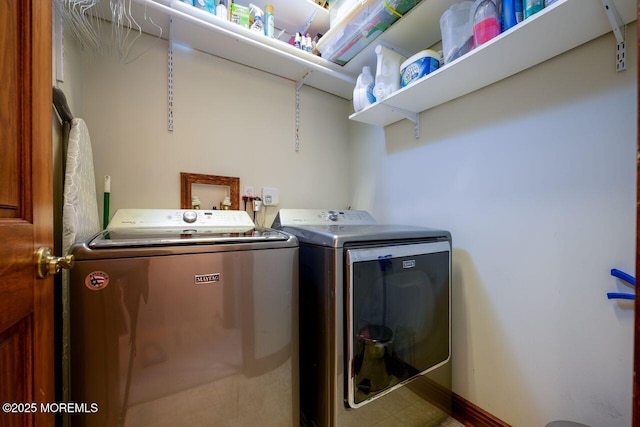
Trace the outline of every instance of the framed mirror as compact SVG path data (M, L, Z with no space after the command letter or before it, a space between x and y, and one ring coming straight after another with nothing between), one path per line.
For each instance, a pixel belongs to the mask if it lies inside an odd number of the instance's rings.
M181 209L192 209L192 196L196 195L201 199L201 209L220 209L220 204L225 196L229 196L231 204L230 210L239 210L239 178L235 177L230 177L190 173L180 172L181 186Z

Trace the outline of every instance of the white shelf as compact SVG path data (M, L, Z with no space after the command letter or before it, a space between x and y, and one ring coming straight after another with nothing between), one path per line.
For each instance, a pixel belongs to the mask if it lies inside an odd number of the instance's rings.
M308 85L346 99L351 99L357 76L345 69L322 58L294 47L285 41L269 38L176 0L133 0L132 14L138 21L143 31L153 35L159 35L159 29L140 17L149 16L162 30L162 38L170 38L175 42L197 50L235 62L300 83ZM252 2L261 7L268 3L274 4L277 28L295 32L303 28L308 20L313 16L308 29L309 34L324 33L329 26L329 15L327 10L322 8L310 0L239 0L240 4ZM99 16L110 20L109 1L103 0L98 11ZM171 17L171 34L169 34L169 17Z
M612 29L600 0L561 0L469 53L446 65L410 86L401 89L382 101L376 103L348 117L353 120L374 125L386 126L404 119L403 115L393 111L393 107L415 113L419 113L482 88L538 64L611 31ZM389 29L388 40L381 36L382 43L389 43L394 38L402 39L402 33L410 30L409 20L432 11L436 14L439 29L439 11L455 1L443 0L424 0L413 11ZM636 0L612 0L625 24L636 21ZM364 51L344 68L360 67L362 63L366 64L368 52ZM615 68L615 43L611 48L611 58L598 60L610 60L611 66ZM423 46L410 49L415 52L435 43L432 36ZM397 26L399 31L391 33ZM407 45L397 44L403 48Z

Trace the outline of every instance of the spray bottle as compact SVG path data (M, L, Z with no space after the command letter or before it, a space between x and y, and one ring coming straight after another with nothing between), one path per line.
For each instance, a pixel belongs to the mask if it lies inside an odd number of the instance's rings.
M225 5L225 0L219 0L219 2L216 7L216 16L220 17L221 19L228 20L228 13L227 8Z
M274 8L272 4L265 4L265 27L264 31L266 36L272 38L274 37L275 27Z
M264 29L263 20L264 12L260 8L255 5L250 3L250 10L254 17L254 21L250 28L252 30L264 34Z

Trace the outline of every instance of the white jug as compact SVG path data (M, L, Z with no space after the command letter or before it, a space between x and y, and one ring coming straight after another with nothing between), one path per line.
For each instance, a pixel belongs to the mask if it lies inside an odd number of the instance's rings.
M378 102L382 100L400 88L400 66L407 58L385 47L378 45L375 49L377 57L377 66L374 90L373 92Z

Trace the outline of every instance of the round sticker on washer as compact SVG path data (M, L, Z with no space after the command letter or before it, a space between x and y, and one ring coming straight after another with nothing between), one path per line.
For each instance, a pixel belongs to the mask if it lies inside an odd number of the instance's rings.
M100 271L95 271L87 275L85 279L85 286L92 290L99 290L105 288L109 283L109 276L106 272Z

